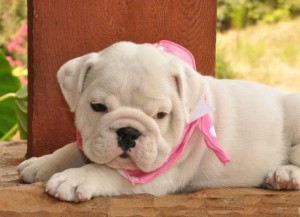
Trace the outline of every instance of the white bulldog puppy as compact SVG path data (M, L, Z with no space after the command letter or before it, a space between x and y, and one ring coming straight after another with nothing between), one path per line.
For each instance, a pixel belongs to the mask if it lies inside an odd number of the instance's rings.
M158 196L178 192L190 192L205 188L230 187L265 187L275 189L300 189L300 94L291 94L257 83L238 80L220 80L199 74L186 59L189 52L174 43L175 51L167 51L151 44L137 44L130 42L118 42L98 53L92 53L70 60L59 69L58 78L62 92L72 112L75 112L75 121L78 132L77 141L69 144L51 154L27 160L18 166L21 179L25 182L47 181L46 190L49 194L61 200L78 202L88 200L94 197L128 194L149 194ZM182 50L184 56L177 55L176 49Z

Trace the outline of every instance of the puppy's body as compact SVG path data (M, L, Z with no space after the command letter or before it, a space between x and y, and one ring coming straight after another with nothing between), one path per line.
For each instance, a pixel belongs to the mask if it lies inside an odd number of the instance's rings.
M159 195L182 191L192 191L208 187L257 187L261 185L277 189L290 189L299 188L300 178L300 100L300 94L289 94L257 83L237 80L220 80L200 75L181 59L161 51L149 44L141 45L121 41L99 53L90 54L70 61L60 69L58 76L63 93L71 109L76 115L76 124L83 138L83 153L78 148L74 142L47 156L30 159L18 166L24 181L29 182L49 180L47 187L48 194L70 201L80 201L103 195L137 194L144 193ZM145 184L132 185L118 173L116 169L137 169L147 172L157 169L164 163L172 151L181 140L185 125L189 122L201 97L207 97L208 103L217 109L211 115L220 145L231 159L230 163L223 165L211 150L207 148L201 132L195 130L182 156L170 169ZM129 158L120 157L125 149L120 147L118 130L128 126L138 130L141 135L135 142L135 146L126 152ZM100 113L91 110L91 103L99 103L107 105L107 111ZM165 118L159 119L157 114L162 111L168 114ZM84 165L85 157L96 163Z
M217 109L213 114L217 135L220 142L226 153L231 157L232 163L224 166L216 159L212 152L208 150L199 165L201 172L196 180L202 180L198 185L200 187L231 186L258 186L263 183L263 180L268 171L281 165L287 162L287 154L288 146L286 142L288 138L283 134L284 130L284 110L282 102L285 94L271 88L255 83L245 81L219 80L212 78L206 78L209 88L210 94L210 98ZM236 164L232 162L240 162Z

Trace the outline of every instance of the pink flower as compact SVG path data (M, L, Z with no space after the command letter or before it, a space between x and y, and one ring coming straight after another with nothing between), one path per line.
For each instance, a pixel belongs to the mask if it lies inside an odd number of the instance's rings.
M7 45L7 48L9 52L12 52L16 49L14 48L18 45L13 41L11 43L10 41Z
M6 58L10 65L14 67L19 66L23 66L23 63L19 60L14 60L12 57L8 56Z
M23 24L20 29L20 34L25 37L26 36L28 35L28 25L27 24Z
M13 40L16 44L21 45L23 44L25 40L24 39L24 38L19 35L16 35Z
M14 64L14 61L11 56L6 56L7 61L8 61L11 66Z
M15 52L21 54L25 54L27 53L27 49L23 47L25 42L25 39L19 35L16 35L12 41L7 43L7 48L9 52Z
M23 85L27 85L28 84L28 80L27 77L21 77L20 80Z
M16 52L17 53L21 53L23 49L20 45L17 44L14 48L14 49Z
M27 24L23 24L20 29L18 33L16 34L12 40L13 41L8 41L6 44L7 49L12 55L15 58L21 55L21 57L25 57L23 56L27 54L27 35L28 35L27 31L28 29ZM10 65L14 67L18 66L22 66L27 63L23 63L22 61L13 59L13 57L9 56L11 57L7 57L8 62L9 60ZM26 60L26 55L25 58Z
M15 66L23 66L23 65L22 61L18 60L15 60L14 64L15 62Z

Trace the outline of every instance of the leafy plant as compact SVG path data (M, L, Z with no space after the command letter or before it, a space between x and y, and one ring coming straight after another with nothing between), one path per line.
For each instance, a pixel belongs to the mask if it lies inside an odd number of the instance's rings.
M222 79L234 79L236 76L232 69L230 67L228 63L219 51L217 51L216 54L216 63L215 65L216 77Z
M20 79L12 75L12 69L7 60L4 54L0 51L0 82L1 80L0 90L0 141L7 140L11 139L14 134L20 129L21 138L26 140L27 136L27 87L25 86L21 87Z
M240 0L218 0L217 21L217 27L219 31L229 30L227 29L234 28L241 29L247 26L252 25L259 23L275 23L282 20L294 18L300 15L300 1L298 0Z

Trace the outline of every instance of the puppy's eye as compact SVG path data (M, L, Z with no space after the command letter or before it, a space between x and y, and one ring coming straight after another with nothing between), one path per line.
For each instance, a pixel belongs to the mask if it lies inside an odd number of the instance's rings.
M168 114L164 112L159 112L156 114L156 118L158 119L162 119Z
M107 112L108 111L107 107L103 104L99 103L91 103L91 106L94 111L99 112Z

